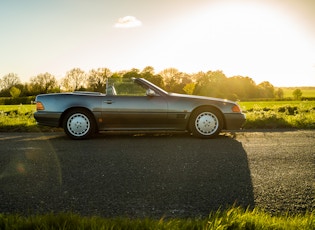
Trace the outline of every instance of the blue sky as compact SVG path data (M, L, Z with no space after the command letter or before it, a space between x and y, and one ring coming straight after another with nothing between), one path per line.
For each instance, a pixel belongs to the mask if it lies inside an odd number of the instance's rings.
M0 77L12 72L17 74L24 82L41 73L49 72L59 78L63 77L67 71L77 67L87 71L98 68L106 67L113 71L126 70L133 68L142 69L147 66L154 66L156 73L171 66L187 73L212 70L222 70L228 77L239 75L251 77L258 84L263 81L268 81L277 86L315 86L315 1L311 0L163 0L156 1L142 0L28 0L0 0Z

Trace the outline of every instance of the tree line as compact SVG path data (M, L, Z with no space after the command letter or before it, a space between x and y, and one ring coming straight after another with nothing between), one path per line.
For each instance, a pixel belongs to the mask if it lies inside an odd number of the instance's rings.
M72 91L81 90L86 91L105 92L107 78L143 78L148 80L169 92L189 94L204 96L224 98L232 100L242 100L260 98L283 98L283 89L276 89L271 83L267 81L257 84L250 77L238 76L227 77L221 70L202 72L191 74L184 73L175 68L168 68L156 74L153 67L149 66L141 70L134 68L130 70L114 72L107 68L92 69L88 73L79 68L74 68L67 72L63 78L58 81L56 77L49 73L42 73L30 78L29 82L22 84L18 75L14 73L10 73L4 76L0 80L0 97L19 97L34 96L39 94L54 93L65 91Z

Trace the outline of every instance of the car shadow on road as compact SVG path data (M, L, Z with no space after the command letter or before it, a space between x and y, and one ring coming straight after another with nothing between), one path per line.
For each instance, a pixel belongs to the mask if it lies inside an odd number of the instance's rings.
M215 139L207 140L194 138L187 135L127 135L120 136L116 135L100 134L95 138L83 141L74 141L62 136L55 136L51 138L40 138L35 141L28 140L26 151L36 147L37 156L42 159L27 165L33 167L37 175L24 173L22 178L18 173L11 176L17 183L8 183L8 178L0 178L0 185L7 181L7 186L0 188L0 211L5 212L37 213L58 212L65 212L69 211L86 215L98 215L108 217L126 216L131 217L151 217L155 218L168 217L184 218L189 217L207 217L211 211L235 205L245 207L254 207L253 187L246 152L240 143L229 135L222 135ZM6 158L0 166L1 175L12 162ZM21 146L19 152L11 152L11 157L15 154L23 155ZM37 176L46 171L45 178ZM18 183L26 180L28 184L26 192L25 183ZM46 170L53 172L50 179ZM37 190L32 192L32 183ZM43 161L47 167L42 168ZM40 182L40 188L36 187Z

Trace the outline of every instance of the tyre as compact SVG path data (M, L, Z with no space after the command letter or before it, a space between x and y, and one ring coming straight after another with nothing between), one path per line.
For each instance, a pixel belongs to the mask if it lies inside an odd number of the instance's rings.
M95 133L96 129L95 121L93 116L90 112L83 109L75 109L77 110L72 110L68 112L65 116L63 124L63 127L65 132L70 138L79 140L80 139L84 139L88 138Z
M213 138L217 136L221 132L223 125L223 119L221 114L216 109L210 108L197 108L192 114L189 123L189 128L193 135L200 138Z

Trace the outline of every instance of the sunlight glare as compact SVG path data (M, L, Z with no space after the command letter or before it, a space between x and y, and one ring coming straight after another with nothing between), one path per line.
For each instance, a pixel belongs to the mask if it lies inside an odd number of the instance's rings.
M168 61L183 71L192 71L186 68L191 65L192 59L198 59L200 63L194 66L194 71L203 71L220 69L229 76L238 75L245 75L253 78L259 83L268 79L274 79L274 83L279 84L285 77L290 75L300 69L297 74L310 74L306 71L312 71L314 63L306 60L314 60L314 48L303 30L296 21L292 20L288 14L275 7L256 3L232 3L224 3L210 4L206 7L188 17L181 18L182 22L180 27L175 31L170 31L164 44L174 44L168 49L169 53L173 51L173 62Z

